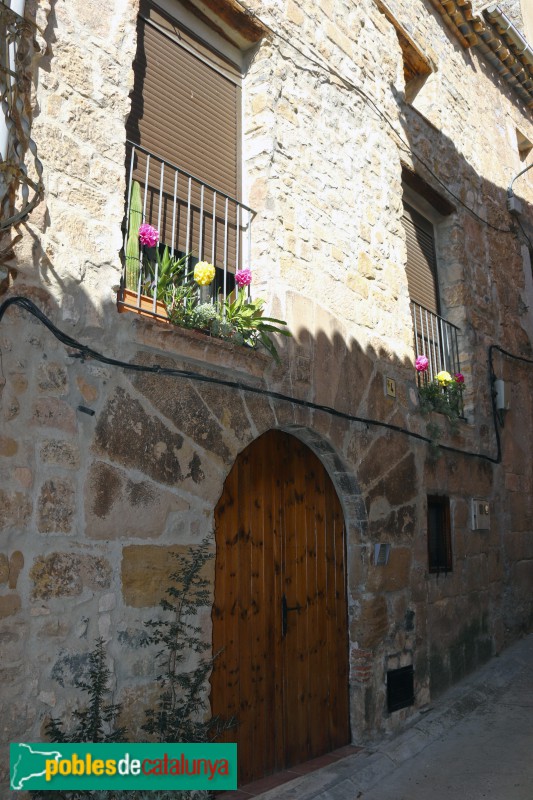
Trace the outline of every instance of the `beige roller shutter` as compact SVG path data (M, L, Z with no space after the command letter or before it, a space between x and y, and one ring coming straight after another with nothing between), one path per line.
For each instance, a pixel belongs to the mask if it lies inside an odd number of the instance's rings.
M406 269L410 298L434 313L439 313L438 285L437 278L434 233L432 224L415 210L404 203L404 213L402 220L406 236L407 256Z
M240 111L240 70L184 30L153 5L143 0L138 21L138 42L134 68L134 83L131 112L127 122L127 135L130 140L217 190L239 200L238 146ZM187 178L180 173L178 177L178 203L174 202L175 170L166 166L163 172L163 197L160 203L161 162L150 158L148 174L148 215L154 224L160 219L161 240L170 244L174 230L174 244L182 251L197 251L200 234L200 189L198 183L193 182L191 201L189 206ZM215 222L204 223L202 233L204 258L211 252L213 228L217 239L217 252L222 249L223 201L219 196ZM145 184L147 157L139 153L135 162L134 178ZM235 238L235 212L230 210L230 246ZM212 191L207 189L204 196L204 206L212 207Z

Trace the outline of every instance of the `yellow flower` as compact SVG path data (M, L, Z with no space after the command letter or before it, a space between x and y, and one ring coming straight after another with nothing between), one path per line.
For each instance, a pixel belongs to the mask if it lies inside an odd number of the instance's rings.
M441 386L445 386L452 382L452 378L449 372L445 371L441 371L436 375L436 379Z
M194 269L194 280L201 286L207 286L212 282L215 276L215 267L211 264L205 261L202 261L197 263Z

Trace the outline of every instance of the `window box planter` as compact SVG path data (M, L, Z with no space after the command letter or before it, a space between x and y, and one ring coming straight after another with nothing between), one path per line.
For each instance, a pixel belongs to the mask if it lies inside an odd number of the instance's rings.
M120 313L127 312L133 312L145 317L158 320L163 323L170 324L166 307L162 301L156 301L154 312L154 299L145 295L140 295L135 291L128 289L121 289L118 295L117 302L117 308Z

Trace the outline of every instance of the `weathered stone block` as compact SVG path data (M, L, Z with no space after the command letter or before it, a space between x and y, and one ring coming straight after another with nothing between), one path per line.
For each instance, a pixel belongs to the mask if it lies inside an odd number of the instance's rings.
M10 381L13 392L18 395L23 394L27 390L28 384L28 379L26 375L21 373L16 373L10 376Z
M0 618L7 617L17 613L21 607L21 597L17 594L10 594L6 595L0 596Z
M524 560L518 562L513 565L510 571L510 584L512 585L515 596L525 598L531 605L531 588L533 585L533 560Z
M78 468L80 461L80 454L78 446L69 442L57 440L44 441L40 448L40 458L46 464L54 465L74 469Z
M38 530L42 533L68 533L72 532L73 519L75 511L75 487L68 481L56 478L46 481L41 488L38 504Z
M98 397L99 393L98 389L95 385L88 382L82 377L77 377L76 382L79 390L82 395L83 399L88 403L94 402Z
M32 511L32 507L30 499L23 493L15 491L7 491L0 488L0 529L18 528L19 529L25 526L29 521Z
M358 643L361 648L366 649L372 649L378 645L387 634L389 621L386 600L384 596L380 596L361 601L361 608L359 616L351 623L351 640Z
M529 560L533 560L533 537L530 531L523 531L519 532L509 532L505 534L503 541L506 558L512 561Z
M374 439L371 443L361 462L358 471L358 477L362 486L369 487L381 478L384 465L400 464L406 457L409 453L409 443L406 438L388 434L387 433Z
M111 582L112 568L108 561L102 558L88 555L80 555L76 553L57 552L46 556L41 556L36 559L30 571L30 578L34 583L32 594L33 599L48 599L53 597L74 596L81 594L85 586L91 589L109 588Z
M128 605L136 607L147 607L156 606L165 596L165 590L174 583L170 580L170 575L177 570L177 564L172 554L184 555L189 551L189 547L177 545L166 547L151 545L132 545L123 548L122 569L122 587L124 602ZM214 581L214 559L210 559L205 565L202 573L212 584Z
M71 433L76 432L76 419L74 409L65 401L55 397L43 397L36 401L33 408L33 413L32 424L45 427L49 427L59 429Z
M368 497L369 501L376 497L382 496L386 498L391 507L404 505L417 495L417 474L415 457L413 453L409 453L398 463L388 470L384 477L375 484L369 492ZM389 459L388 464L392 463Z
M55 639L64 639L68 634L71 628L69 621L58 619L47 619L39 630L37 635L39 639L46 639L50 638Z
M201 384L198 388L198 393L205 404L211 411L213 415L225 429L232 432L239 441L249 440L253 435L247 415L242 397L234 391L230 402L226 392L221 391L221 387L213 386L206 384Z
M157 417L149 415L138 401L128 395L119 387L108 401L98 420L95 433L95 450L105 454L115 461L127 467L138 468L141 463L145 473L157 481L170 485L175 485L182 479L183 475L179 454L183 446L183 437L167 428ZM183 414L187 417L187 410L183 408ZM184 421L179 417L178 424Z
M415 505L408 505L387 513L387 503L386 498L378 497L370 507L369 512L368 534L373 542L393 540L392 541L412 540L416 535L416 526L417 518Z
M392 545L387 565L383 566L373 566L369 568L368 585L368 590L374 592L380 591L393 592L408 588L410 583L411 557L411 550L407 547L399 547Z
M511 529L514 531L531 531L533 524L533 500L530 494L524 493L513 493L509 495L509 501L511 516Z
M10 457L16 454L18 450L18 444L16 440L12 438L4 436L0 436L0 456L6 457Z
M55 395L61 395L66 393L68 389L68 379L66 371L62 365L53 362L45 361L39 365L38 376L38 387L39 391L49 393Z
M128 537L156 538L164 531L168 515L172 512L189 510L187 501L168 491L164 491L150 481L135 481L129 478L124 471L102 462L94 462L89 470L86 500L86 529L88 537L98 539L114 539Z
M347 570L349 583L349 590L356 596L359 589L366 577L367 573L367 567L369 559L369 548L365 546L351 546L348 550Z
M204 449L209 450L226 459L230 458L230 452L224 441L224 428L220 420L210 413L204 405L200 395L191 382L179 378L179 390L176 383L176 379L157 375L144 374L136 377L134 383L136 389L146 396L154 406L179 429L184 431L191 439L200 443ZM224 389L220 388L220 392L229 397ZM230 403L235 399L232 393Z

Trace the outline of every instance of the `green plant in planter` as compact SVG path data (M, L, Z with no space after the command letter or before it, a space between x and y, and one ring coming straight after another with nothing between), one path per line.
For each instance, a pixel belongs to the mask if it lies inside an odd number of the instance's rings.
M270 334L277 333L287 337L292 335L286 326L286 322L263 314L265 299L249 299L247 289L253 279L250 268L238 270L234 275L238 293L233 293L223 300L204 302L204 295L208 293L207 287L212 283L216 275L216 266L205 261L197 262L190 278L189 265L190 254L177 258L170 254L168 246L159 247L159 231L148 223L142 223L142 212L140 186L135 180L132 184L130 203L130 225L126 253L126 287L137 290L139 281L144 294L163 302L166 307L169 321L177 326L197 329L234 343L251 347L263 346L279 364L280 358Z
M420 408L423 413L428 413L432 411L445 414L450 421L458 420L462 415L464 382L463 376L458 372L453 378L447 371L441 371L433 380L426 383L422 383L419 387Z
M292 335L286 327L286 322L272 317L263 316L264 299L251 300L247 299L245 287L241 287L238 291L236 298L228 297L220 306L220 320L218 324L218 329L223 330L224 326L229 326L233 333L223 338L233 338L236 334L244 344L254 347L259 343L264 346L277 362L279 362L279 355L269 333L279 333L285 336Z
M168 246L164 246L162 251L155 247L155 261L145 257L144 262L145 277L144 282L145 286L144 293L152 297L156 287L156 276L157 278L157 299L169 304L173 302L173 289L177 286L186 285L187 281L185 277L188 263L189 255L177 258L170 253Z
M421 413L426 415L432 412L444 414L448 419L453 434L457 431L458 420L462 417L463 407L464 376L460 373L452 375L444 370L438 373L433 380L428 380L427 373L429 362L426 356L421 355L416 358L415 367L419 377L419 384L418 389ZM432 449L436 449L442 430L436 424L428 423L428 433L432 441Z
M198 292L194 282L185 280L183 283L176 283L171 286L165 297L165 302L169 319L171 323L180 327L191 328L204 327L201 325L197 324L196 310L198 307Z
M217 306L209 301L198 305L194 308L191 317L192 326L200 330L211 330L211 327L214 322L219 319L218 314Z

